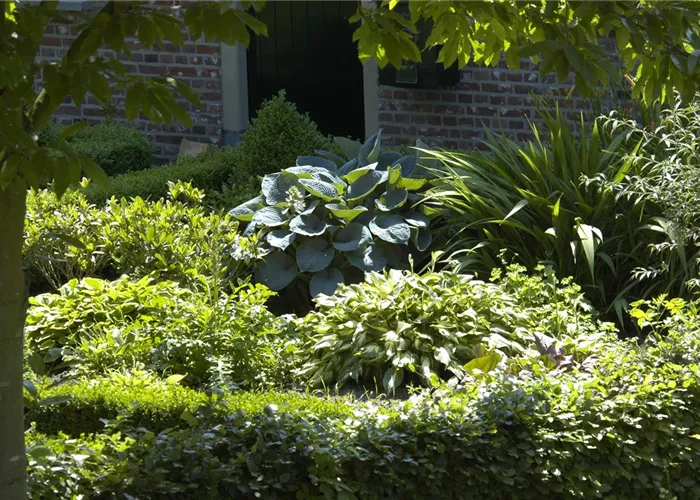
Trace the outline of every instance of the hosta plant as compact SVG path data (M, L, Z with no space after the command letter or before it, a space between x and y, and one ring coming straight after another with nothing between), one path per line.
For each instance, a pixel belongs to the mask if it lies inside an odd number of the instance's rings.
M380 271L385 268L407 268L409 254L425 252L432 242L430 223L434 213L426 212L420 204L427 181L417 164L417 156L402 156L395 152L381 152L381 131L362 144L343 139L336 140L348 158L344 158L319 150L320 156L302 156L297 159L297 165L263 177L261 195L233 209L230 214L248 223L247 234L259 231L271 250L256 271L256 280L274 290L283 290L298 277L309 284L311 295L332 294L340 283L356 280L358 272Z
M317 310L296 321L301 343L298 351L301 364L299 375L306 378L311 385L339 385L351 381L373 388L378 384L390 393L406 381L430 386L442 379L461 378L491 369L509 357L548 357L555 369L561 362L574 363L610 339L610 326L597 324L587 312L578 287L557 281L552 273L541 273L525 278L522 268L511 267L505 275L494 276L496 283L486 283L469 276L447 271L422 275L399 270L368 274L365 283L340 286L333 296L316 297ZM539 311L548 303L551 311L557 311L557 321L544 321Z

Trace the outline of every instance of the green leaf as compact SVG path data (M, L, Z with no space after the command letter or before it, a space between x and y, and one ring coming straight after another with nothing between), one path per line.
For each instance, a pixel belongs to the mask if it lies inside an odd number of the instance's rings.
M423 229L427 229L430 224L430 219L425 215L419 212L414 211L403 214L403 217L409 225Z
M296 276L298 271L297 265L293 258L286 254L281 252L273 252L264 257L264 262L256 268L255 277L256 281L275 291L281 290L290 284Z
M595 281L595 263L594 265L596 251L598 246L598 240L596 236L602 241L602 234L598 229L590 225L581 223L580 219L577 220L576 230L588 263L589 268L591 275L591 279Z
M502 357L499 353L493 352L488 355L476 358L468 362L464 367L465 371L472 376L483 375L495 369L501 361Z
M285 172L266 175L263 179L261 187L265 200L268 205L275 205L287 202L287 199L289 190L294 186L298 186L299 183L295 175Z
M263 196L258 196L236 207L229 211L229 215L230 215L241 221L250 222L258 209L262 208L263 204Z
M35 385L32 381L28 380L24 380L23 383L24 388L34 397L37 397L38 393L37 389Z
M325 201L333 201L339 199L339 193L337 188L333 184L315 179L303 179L302 177L299 181L309 193L320 198Z
M243 10L236 10L236 13L247 26L257 35L268 36L268 32L267 25L255 17L249 14Z
M419 228L419 229L412 231L411 238L412 241L416 247L421 253L427 250L432 242L432 233L427 229Z
M396 189L388 192L384 192L378 200L374 200L378 209L385 212L389 212L402 207L406 202L408 198L408 191L404 188L400 189Z
M322 294L329 296L333 295L338 286L344 282L344 279L341 271L335 268L328 268L321 271L314 273L310 281L310 292L313 298L317 296L317 295Z
M38 402L39 406L51 406L68 402L74 399L72 396L56 396L47 398Z
M370 137L361 147L357 155L359 166L363 167L378 161L381 150L381 130Z
M378 164L374 163L364 167L354 169L346 174L342 177L346 182L350 184L355 182L358 179L364 175L370 172L375 171Z
M298 234L305 236L319 236L326 232L329 226L326 222L322 220L314 214L306 215L301 214L294 217L290 222L290 230Z
M396 244L407 245L411 235L410 226L398 215L393 214L377 216L371 221L369 225L372 234L387 242Z
M345 252L353 251L372 243L372 236L371 232L367 226L357 223L350 223L334 235L333 247L339 250Z
M264 207L255 213L251 222L255 225L262 225L266 227L277 227L287 223L287 217L281 207Z
M325 170L333 174L337 174L337 167L335 163L330 160L316 156L299 156L296 161L296 165L300 167L304 166L308 166L315 167Z
M81 156L79 159L80 166L85 175L91 179L105 192L109 192L110 186L110 179L99 164L89 158Z
M60 139L63 140L73 136L88 126L88 122L84 121L79 121L70 126L69 126L62 130L59 136Z
M451 355L449 350L444 347L440 347L435 350L433 354L435 359L441 363L446 366L450 366L451 362Z
M383 387L387 393L393 393L401 384L403 380L404 373L403 369L392 367L387 369L384 375L383 380Z
M348 260L352 265L365 272L377 272L382 270L388 265L388 258L381 249L376 245L372 244L363 249L359 249L354 251L348 252L345 255Z
M335 216L348 222L352 221L354 219L363 213L369 210L365 207L360 205L354 208L350 208L345 205L341 204L328 204L324 206Z
M166 384L173 385L177 384L184 379L187 375L178 374L174 374L166 378L165 381Z
M278 229L270 232L267 236L267 241L271 246L279 249L284 250L290 246L295 239L296 235L294 232L282 229Z
M377 186L386 181L388 174L387 172L380 172L373 170L361 176L348 187L347 198L350 201L358 200L363 198L370 194L375 190Z
M341 150L347 159L356 159L362 147L362 143L350 139L345 137L334 137L334 142Z
M327 241L322 238L310 238L303 241L297 249L296 256L297 264L301 272L318 272L328 267L333 259L336 250L329 246Z

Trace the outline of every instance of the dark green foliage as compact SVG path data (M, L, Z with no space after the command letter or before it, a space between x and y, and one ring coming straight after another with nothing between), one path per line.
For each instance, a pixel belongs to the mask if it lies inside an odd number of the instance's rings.
M296 159L296 165L265 176L262 181L261 195L233 209L230 214L242 221L249 222L246 233L261 232L271 250L256 270L256 280L277 291L296 283L304 295L332 294L340 283L356 281L364 272L379 271L385 268L408 268L410 256L419 256L428 249L432 241L431 219L438 211L426 211L420 204L423 199L422 192L428 182L422 169L417 167L418 155L405 156L392 152L381 152L381 130L363 144L343 139L338 142L345 150L345 158L323 151L318 152L325 157L303 156Z
M283 365L287 358L284 354L285 339L283 335L284 322L275 318L264 306L271 293L263 287L243 286L230 295L216 288L216 283L202 281L204 291L194 291L169 281L157 283L148 277L132 282L125 277L112 282L87 277L81 283L74 279L59 289L59 294L46 294L31 298L25 330L29 366L37 373L57 373L72 367L89 375L123 369L149 369L165 375L186 375L185 383L192 385L230 385L234 383L255 386L284 382L290 377Z
M137 171L151 168L153 150L148 139L142 132L122 123L107 120L99 124L87 127L67 139L75 152L96 162L110 176L114 176L128 172ZM49 145L57 140L61 133L67 127L60 125L50 124L42 133L39 139L40 145Z
M236 391L232 393L219 392L209 396L204 393L181 386L174 382L162 381L143 373L126 376L112 373L109 377L64 384L40 391L41 397L49 401L53 398L65 400L59 404L43 405L32 408L26 424L34 424L37 431L46 434L66 433L78 438L81 434L104 431L105 420L114 421L119 417L127 420L131 427L144 427L157 433L169 428L178 427L187 428L208 422L225 420L225 416L238 412L253 415L264 412L265 408L272 404L291 413L313 413L319 416L334 417L351 417L351 407L341 401L331 402L318 397L291 392L258 392Z
M260 178L293 165L298 156L313 154L315 150L333 148L331 141L319 132L316 125L307 114L300 114L293 103L287 101L284 90L263 104L237 147L238 156L235 168L228 181L230 191L227 201L234 206L256 196L260 190Z
M428 386L436 385L441 378L456 377L456 381L492 370L509 357L532 358L549 355L554 366L582 361L595 343L599 347L613 338L611 325L601 325L592 320L578 287L567 280L560 284L550 271L527 278L520 267L512 266L503 278L496 274L497 284L485 283L474 278L446 271L421 275L393 270L383 275L374 273L368 275L365 283L340 287L333 296L321 296L316 299L317 309L296 322L303 345L298 353L304 363L299 373L312 384L341 385L353 380L370 389L380 385L389 393L408 381Z
M686 281L697 275L695 250L678 236L652 197L627 188L630 176L636 172L635 154L642 154L639 141L629 141L625 133L594 123L592 128L582 124L579 134L559 111L555 116L545 116L543 127L533 129L536 139L525 145L499 135L489 134L487 144L492 154L471 156L439 152L433 154L444 163L446 170L429 196L437 207L448 209L452 216L447 222L443 233L451 237L447 250L460 252L456 255L465 270L484 271L499 265L498 254L504 250L531 269L542 262L551 265L559 276L572 276L599 311L617 319L624 330L623 312L631 301L663 292L684 295Z
M169 191L168 182L191 182L193 186L204 191L208 201L216 202L224 185L236 167L238 155L237 150L230 148L224 148L220 150L210 150L195 156L183 158L169 165L117 176L111 179L109 193L105 191L95 184L90 184L85 190L85 195L91 203L102 205L109 197L114 196L118 199L124 197L128 199L135 197L140 197L144 199L157 200L166 196Z
M546 498L688 499L700 497L700 425L696 417L700 409L700 368L691 360L681 358L689 344L697 348L697 332L675 331L668 342L661 339L641 348L629 342L600 350L598 359L580 371L551 371L540 359L516 370L496 370L455 392L444 388L417 394L408 401L381 409L370 406L356 406L351 417L315 416L315 411L287 412L283 407L261 414L234 414L219 424L158 435L142 430L127 431L119 437L104 435L82 441L43 437L33 432L28 434L31 491L45 491L50 483L57 498L96 491L141 497L196 498L443 498L472 499L495 498L539 499ZM55 477L73 477L67 484L56 485ZM79 462L71 456L85 455Z

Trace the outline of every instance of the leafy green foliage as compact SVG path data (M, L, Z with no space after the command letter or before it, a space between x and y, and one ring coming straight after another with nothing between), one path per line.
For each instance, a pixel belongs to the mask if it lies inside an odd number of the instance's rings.
M541 75L554 72L560 81L565 81L574 70L576 91L587 96L598 87L607 87L626 76L633 85L632 95L649 106L658 101L672 102L674 89L680 92L686 101L690 101L698 88L700 69L700 7L693 3L619 2L612 5L590 2L536 2L502 1L495 5L473 2L409 0L407 16L395 7L406 4L397 0L384 0L378 8L360 7L350 21L361 24L354 33L353 40L358 42L359 56L362 62L374 57L382 68L389 63L400 69L404 60L421 62L421 50L439 47L437 61L448 67L456 63L461 68L471 62L495 67L504 56L508 68L520 69L521 57L528 57L538 64ZM423 47L417 47L414 37L420 31L429 32ZM600 45L601 38L615 38L615 50L609 50Z
M605 126L619 133L624 133L629 141L641 141L642 147L637 150L630 149L627 154L640 170L640 175L632 178L627 190L642 194L654 200L663 210L665 216L672 225L677 238L672 244L681 245L690 242L700 247L700 171L698 167L700 156L698 149L700 136L700 96L696 95L696 99L689 103L683 103L677 98L675 106L661 112L658 120L649 127L643 127L634 121L620 119L616 112L604 121ZM700 258L700 254L696 254L694 258ZM692 261L690 254L686 257Z
M166 197L169 191L168 182L190 182L195 187L204 191L207 203L218 204L222 189L231 174L236 169L237 159L237 151L233 148L224 148L220 150L210 150L195 156L181 158L171 164L142 171L119 175L111 179L107 190L93 182L84 189L85 196L92 203L102 205L113 196L118 199L140 197L146 200L155 200Z
M495 256L504 249L531 269L543 262L552 267L559 276L572 276L598 310L615 314L623 326L623 312L631 301L661 292L684 293L685 282L698 271L691 258L692 250L682 244L654 200L626 188L628 177L635 172L635 159L626 157L626 135L594 124L592 130L583 125L579 134L575 132L560 112L544 118L546 137L534 126L535 140L524 145L502 136L489 134L487 143L492 154L471 156L439 152L432 153L447 167L429 197L436 206L448 209L452 216L443 229L451 239L446 251L454 253L464 269L475 270L490 269L500 264ZM632 148L640 147L637 142L632 142Z
M264 102L251 122L250 128L246 131L236 149L237 153L236 165L228 180L228 192L226 198L231 207L252 198L259 192L259 179L264 176L276 172L293 164L298 156L312 154L318 149L332 149L331 141L319 132L316 125L307 114L300 114L293 103L287 101L285 92L281 91L276 95Z
M398 153L381 151L381 131L362 144L347 140L339 140L339 145L346 150L346 159L321 150L323 157L305 156L297 158L296 165L265 177L262 182L262 194L232 210L231 215L249 223L246 233L257 231L266 239L271 251L256 271L256 280L275 290L281 290L290 285L297 276L309 283L311 295L331 294L340 283L354 280L359 272L379 271L385 268L407 268L409 255L426 251L432 241L430 218L419 204L422 199L421 190L428 182L418 174L417 155L401 157Z
M61 287L58 294L46 294L31 298L25 331L30 366L38 373L61 371L73 366L90 374L119 369L148 369L163 374L187 375L186 383L194 385L236 383L254 385L276 381L286 376L277 363L284 363L282 330L285 324L270 314L263 305L271 293L263 287L243 286L230 295L208 288L206 292L196 292L168 281L156 283L149 277L134 282L124 277L113 282L88 277L81 281L73 280Z
M66 139L76 153L92 160L98 164L108 176L113 176L132 171L136 171L151 168L152 164L152 147L147 137L141 132L131 127L115 121L105 121L100 124L83 128L74 135ZM59 141L61 133L66 130L66 126L50 125L42 133L39 138L39 143L49 147Z
M565 354L582 359L594 343L609 340L610 327L592 321L578 288L567 280L560 284L551 273L525 278L522 267L510 267L505 277L495 276L497 283L491 284L451 272L429 273L422 276L393 270L386 274L369 274L365 283L340 287L334 296L321 296L316 299L318 309L296 322L302 344L299 351L303 364L299 373L313 384L341 384L353 380L367 386L382 385L387 392L392 392L405 380L427 385L436 384L438 380L454 377L460 380L477 369L484 372L494 368L502 358L553 355L551 360L558 364L557 356ZM558 344L558 352L543 350L538 344Z
M112 198L103 209L89 204L80 191L70 191L60 200L48 190L29 191L25 230L24 258L34 282L32 289L42 288L43 282L55 289L71 279L125 273L138 277L157 271L161 278L175 279L192 286L202 287L200 277L224 279L234 283L250 274L253 263L264 254L255 236L244 239L237 231L238 223L229 216L209 212L201 205L204 194L188 183L170 184L169 200L150 202L137 198L130 200Z
M217 424L159 434L121 426L121 433L75 440L29 432L30 482L31 491L51 491L48 498L100 491L109 494L149 497L286 498L294 495L324 498L398 498L430 496L465 499L510 497L515 490L522 499L561 498L695 498L700 492L697 474L700 464L700 428L696 417L700 404L699 368L693 360L678 358L690 344L697 356L697 332L676 331L668 342L661 338L641 347L632 342L618 342L599 350L598 359L583 370L551 371L540 358L518 371L495 369L456 392L443 387L418 393L406 401L378 406L370 404L333 412L297 405L236 413ZM255 404L257 395L243 396ZM104 397L116 401L120 396L108 394Z

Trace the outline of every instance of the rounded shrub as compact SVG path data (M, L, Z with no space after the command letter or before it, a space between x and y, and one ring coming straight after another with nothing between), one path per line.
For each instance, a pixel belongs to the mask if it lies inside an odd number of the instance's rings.
M331 140L322 135L315 124L308 115L299 113L295 105L287 101L285 91L280 91L277 95L264 102L237 148L239 153L237 164L229 179L230 188L233 195L230 201L233 206L254 197L259 191L259 178L295 164L296 158L301 155L309 155L318 149L333 149Z

